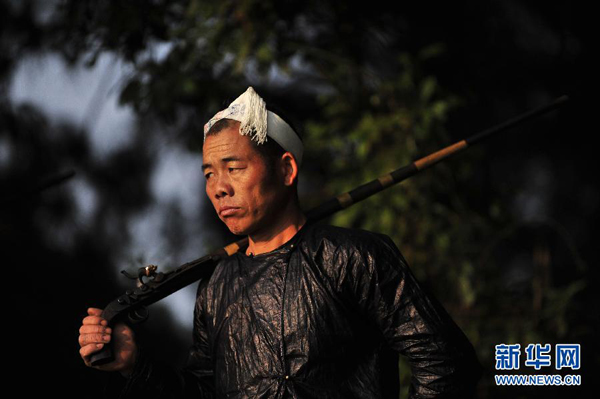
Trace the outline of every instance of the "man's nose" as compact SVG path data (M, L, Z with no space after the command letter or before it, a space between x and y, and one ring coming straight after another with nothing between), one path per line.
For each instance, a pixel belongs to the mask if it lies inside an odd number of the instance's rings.
M218 176L217 181L215 187L215 196L218 200L219 199L225 196L232 196L233 194L233 187L232 187L228 178L227 175L223 176L223 175L219 177Z

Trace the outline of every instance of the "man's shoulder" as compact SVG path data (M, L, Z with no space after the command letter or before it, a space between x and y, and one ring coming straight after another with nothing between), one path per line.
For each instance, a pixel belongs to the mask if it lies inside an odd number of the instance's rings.
M394 269L397 273L406 263L398 248L390 237L384 234L357 228L346 228L328 225L317 225L306 231L305 238L300 246L305 258L318 267L336 283L344 280L343 276L347 273L354 275L368 269L372 271L376 268L383 270Z
M312 246L325 244L338 248L349 250L368 250L376 247L394 245L392 240L387 235L367 230L356 228L349 228L325 224L315 224L308 230L305 238L305 242Z

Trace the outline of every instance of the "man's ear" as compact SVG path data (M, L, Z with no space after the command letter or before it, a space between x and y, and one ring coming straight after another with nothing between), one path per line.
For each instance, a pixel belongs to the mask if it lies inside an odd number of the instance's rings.
M299 172L299 168L297 163L293 155L289 152L285 152L281 157L280 162L282 175L285 186L292 186L297 179Z

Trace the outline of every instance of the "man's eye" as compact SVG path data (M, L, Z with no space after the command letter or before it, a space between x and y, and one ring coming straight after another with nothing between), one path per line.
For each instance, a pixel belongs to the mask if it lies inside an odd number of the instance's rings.
M232 172L237 171L243 169L241 168L234 168L230 167L229 169L228 167L229 172Z
M210 172L205 174L205 178L208 180L212 175L214 173Z

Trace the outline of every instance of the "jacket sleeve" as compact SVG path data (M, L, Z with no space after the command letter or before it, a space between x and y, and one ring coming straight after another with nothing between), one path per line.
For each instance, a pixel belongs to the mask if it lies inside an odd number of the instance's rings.
M203 303L206 287L206 281L202 280L199 284L198 293L195 306L194 315L193 343L189 351L188 358L184 367L180 369L173 368L151 358L144 348L140 348L139 355L133 372L125 382L120 384L118 396L112 393L110 388L106 396L128 399L138 398L151 399L183 398L206 399L215 397L214 376L208 341L207 331L204 322Z
M352 291L362 310L366 315L381 331L386 342L391 348L407 358L411 366L412 376L409 397L413 399L430 398L474 398L476 385L481 373L481 368L472 345L464 334L434 297L425 293L418 283L398 249L389 237L377 234L376 240L363 242L363 248L350 255L350 274L352 278Z

